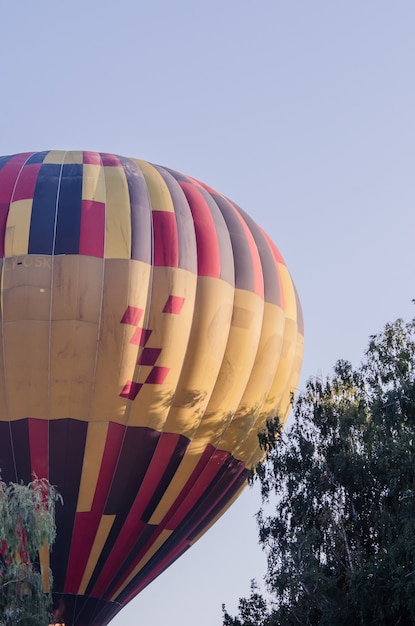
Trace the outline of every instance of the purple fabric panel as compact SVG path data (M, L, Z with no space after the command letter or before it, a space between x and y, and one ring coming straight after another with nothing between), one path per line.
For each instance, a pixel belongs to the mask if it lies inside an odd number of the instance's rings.
M234 203L232 204L244 220L252 234L256 244L260 257L262 267L264 282L264 301L281 306L282 302L281 291L282 287L278 271L271 250L261 229L250 216L246 214L243 210Z
M84 459L84 454L88 424L70 418L50 421L49 428L49 479L63 497L64 506L57 506L56 514L57 537L51 555L51 567L54 577L54 589L62 592L65 587L65 580L71 546L71 540L75 518L81 476Z
M142 172L133 160L123 157L119 157L125 173L129 190L131 214L131 258L148 263L152 263L152 228L151 207L146 184Z

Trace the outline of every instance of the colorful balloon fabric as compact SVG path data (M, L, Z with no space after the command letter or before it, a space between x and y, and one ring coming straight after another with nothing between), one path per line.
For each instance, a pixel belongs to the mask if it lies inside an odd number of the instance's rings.
M303 325L299 300L285 264L275 245L254 221L229 199L191 177L141 160L88 151L51 151L0 157L1 334L0 367L0 465L3 481L29 481L33 475L49 478L63 496L64 505L57 510L57 540L50 556L47 546L40 556L47 590L49 562L54 575L55 619L76 626L104 626L119 610L194 543L233 502L245 486L249 471L261 457L257 435L271 415L288 416L291 394L298 382L303 350Z

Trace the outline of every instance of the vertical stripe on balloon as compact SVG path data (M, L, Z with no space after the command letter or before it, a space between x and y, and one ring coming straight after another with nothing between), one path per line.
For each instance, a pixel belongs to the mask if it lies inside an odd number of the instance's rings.
M28 419L28 424L30 455L32 477L43 478L49 478L49 465L48 461L49 451L49 420Z
M147 263L151 263L152 255L152 241L151 232L152 228L151 217L151 208L149 196L144 177L140 169L132 159L127 159L120 157L120 161L123 167L128 186L131 216L131 259L138 260Z
M4 256L4 247L6 223L10 204L17 179L22 168L27 159L30 155L30 153L23 154L19 154L7 159L0 171L0 256Z
M61 166L54 164L43 164L39 172L34 193L29 238L29 254L44 254L51 255L53 252L53 248L55 229L55 220L60 179Z
M80 231L82 207L82 165L76 164L64 164L62 168L57 211L55 245L54 254L58 255L63 254L79 254L79 249Z

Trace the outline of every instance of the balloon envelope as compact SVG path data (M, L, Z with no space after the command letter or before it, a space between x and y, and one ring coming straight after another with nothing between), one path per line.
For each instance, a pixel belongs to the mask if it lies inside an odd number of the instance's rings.
M300 304L288 270L275 245L254 221L226 197L190 177L143 161L104 153L51 151L0 157L1 337L0 364L0 466L4 481L30 481L32 474L48 478L65 498L57 513L57 541L50 555L46 547L40 556L47 590L49 562L53 573L56 620L77 626L106 625L118 611L196 541L243 490L250 470L262 456L256 434L276 411L284 420L289 410L290 396L298 381L303 349L303 330Z

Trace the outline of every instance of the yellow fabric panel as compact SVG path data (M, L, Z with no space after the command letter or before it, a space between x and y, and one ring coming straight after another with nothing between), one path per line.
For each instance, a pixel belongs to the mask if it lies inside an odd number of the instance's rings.
M95 568L111 529L116 516L114 515L104 515L101 519L91 552L84 573L78 592L79 596L85 594L87 586Z
M232 419L226 432L218 445L222 449L228 450L238 459L242 458L242 450L243 444L262 409L273 382L278 366L282 348L284 325L284 315L282 310L276 305L269 303L265 303L263 320L259 345L251 372L249 380L239 405Z
M247 439L239 448L237 458L244 461L248 466L248 463L254 463L253 458L253 453L258 447L257 433L264 427L268 418L278 415L284 424L289 412L291 392L295 390L291 386L293 368L294 362L299 363L296 355L297 337L298 339L297 325L295 321L288 319L286 321L282 351L280 360L273 384L269 393L269 401L268 405L273 407L272 411L262 411L258 417L252 425L253 427ZM295 387L298 381L298 377L294 386Z
M265 452L260 448L258 438L258 433L265 427L267 419L263 412L258 418L256 423L258 426L258 431L256 426L252 429L242 447L241 446L240 458L245 462L247 469L254 469L258 464L261 461L265 458Z
M49 385L48 376L49 354L49 322L37 320L22 320L14 322L5 322L4 327L4 347L7 391L9 412L9 419L14 420L25 418L28 416L45 419L49 414Z
M6 352L7 374L10 383L10 393L17 401L11 400L19 414L11 418L24 417L69 417L87 419L90 402L95 364L100 312L102 259L67 255L55 257L36 255L27 255L7 259L4 264L3 287L3 316L5 328L5 341L17 332L15 352L19 352L21 356L12 354L12 348ZM43 413L33 413L27 400L17 398L21 389L29 389L40 398L44 396L45 385L51 395L45 405L42 399ZM42 330L36 330L30 320L44 321ZM26 414L20 415L24 405L28 407ZM52 302L50 287L53 275ZM14 375L15 367L22 373ZM25 380L20 381L23 371ZM45 378L40 378L40 370ZM40 332L39 336L31 335Z
M110 416L113 421L125 424L128 420L128 413L132 404L131 400L119 396L127 380L133 380L139 351L139 347L130 342L136 329L133 325L120 323L122 318L128 306L140 308L146 310L151 277L151 266L139 261L123 259L105 259L102 309L93 401L90 419L100 421L105 417Z
M168 416L165 428L167 432L179 433L192 440L202 418L216 382L222 363L228 339L233 309L234 288L224 281L217 279L203 276L198 278L194 317L187 351L173 404Z
M261 406L265 399L273 382L282 352L283 340L285 325L284 313L278 306L270 303L265 303L260 342L258 348L248 384L241 401L241 405L246 407Z
M143 173L148 190L153 211L159 211L174 212L174 205L170 193L166 184L160 173L150 164L148 162L137 159L132 159L138 166Z
M67 153L65 151L53 150L48 153L45 158L44 157L43 163L54 164L63 164L65 157Z
M196 450L195 446L191 443L181 461L172 479L162 497L158 505L154 511L148 523L152 525L159 525L175 501L185 485L187 481L192 474L201 458L203 451Z
M53 276L52 309L51 314L52 320L77 320L88 323L97 324L99 320L104 268L104 260L100 258L76 255L53 256Z
M237 289L234 293L234 299L231 326L223 362L217 381L208 405L208 410L235 410L242 396L250 376L259 344L263 322L264 306L264 300L253 292Z
M50 306L51 262L50 256L36 255L23 255L4 260L2 302L4 350L4 364L7 393L5 397L8 407L10 420L20 419L28 416L42 418L49 417L49 328Z
M4 264L2 305L3 305L3 318L4 322L33 319L42 320L49 320L50 312L51 256L27 255L5 259Z
M190 272L179 268L159 267L153 267L152 289L147 314L141 325L150 330L151 334L143 349L162 349L154 365L170 369L164 383L160 384L145 384L146 379L153 368L149 366L137 365L134 380L144 384L136 400L132 402L129 423L133 426L147 426L159 431L163 430L171 401L174 395L181 372L188 344L194 310L197 281L197 276ZM178 314L162 312L171 295L183 298L183 306ZM140 353L144 351L141 347Z
M53 284L52 297L50 347L50 418L63 418L88 419L93 385L99 328L101 295L102 289L103 259L76 255L53 256Z
M52 321L50 340L50 415L52 419L70 417L74 419L88 420L96 361L96 351L98 332L98 325L74 320Z
M105 177L106 203L106 226L105 249L105 258L109 258L130 259L131 253L131 215L129 191L124 169L120 167L112 167L108 166L103 168Z
M282 284L282 288L284 296L284 310L286 318L297 320L297 301L294 286L289 272L286 266L278 262L278 268Z
M45 593L49 593L51 589L50 588L50 552L48 542L39 550L39 558L40 566L42 577L43 585L43 589Z
M64 163L67 164L82 164L83 162L83 151L69 151L65 153Z
M288 383L292 369L296 348L298 331L296 322L292 319L286 319L282 349L279 364L275 376L274 381L268 395L268 404L274 407L273 411L274 415L278 408L281 397Z
M84 459L77 506L77 512L89 512L91 509L97 484L106 442L109 422L93 422L88 425L87 437L84 455Z
M7 219L5 241L5 256L10 257L18 255L26 255L28 252L28 246L32 207L32 199L25 199L16 201L11 203Z
M131 581L162 546L171 535L172 531L163 530L159 536L153 544L151 548L140 561L138 564L123 583L115 592L110 599L114 601L117 597L127 586Z
M302 334L298 333L297 336L297 340L292 362L292 366L290 374L280 402L277 408L284 425L286 421L290 410L290 402L293 392L294 394L298 391L297 387L300 376L303 356L304 348L304 338Z
M202 447L209 443L217 446L240 402L250 377L261 336L264 308L264 302L262 298L250 291L235 289L232 319L227 345L221 368L214 389L202 420L194 436L195 441Z
M290 275L286 266L278 263L281 279L283 284L284 302L285 322L283 330L283 334L281 350L279 357L278 367L275 373L273 382L268 394L262 411L267 418L275 415L278 408L283 393L288 383L292 369L296 350L298 332L297 315L297 301L294 286Z
M279 360L272 384L268 389L265 402L260 401L256 409L252 407L250 411L245 394L241 404L241 415L236 415L229 428L225 438L220 444L220 448L229 449L233 441L238 443L235 448L235 456L249 467L256 464L262 454L258 447L257 433L264 427L267 419L277 414L284 423L289 413L291 394L298 381L301 364L302 348L297 351L298 332L297 319L297 304L294 287L288 271L282 264L280 268L284 292L285 323L283 327L282 347L279 353ZM260 382L253 375L252 382L253 397L258 390ZM243 436L243 428L247 428L247 437Z
M291 403L292 393L296 392L301 370L304 342L304 336L299 332L297 336L297 341L292 363L292 368L286 386L281 395L278 407L271 413L263 413L255 424L254 430L250 433L249 437L244 446L245 453L247 458L246 465L250 468L254 467L265 455L263 450L259 447L257 433L265 427L267 418L277 415L277 411L282 424L284 425L289 415L291 408Z
M104 168L98 165L84 164L83 167L82 194L82 199L105 203L106 195Z

